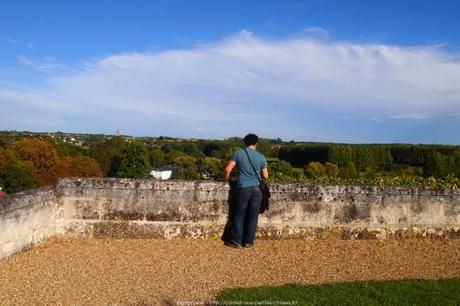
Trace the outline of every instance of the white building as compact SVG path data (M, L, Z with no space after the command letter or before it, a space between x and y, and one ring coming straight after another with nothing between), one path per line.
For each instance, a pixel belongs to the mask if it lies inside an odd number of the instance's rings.
M151 176L156 179L165 180L170 179L172 174L172 169L169 167L164 166L166 167L162 167L155 169L153 169L150 173Z

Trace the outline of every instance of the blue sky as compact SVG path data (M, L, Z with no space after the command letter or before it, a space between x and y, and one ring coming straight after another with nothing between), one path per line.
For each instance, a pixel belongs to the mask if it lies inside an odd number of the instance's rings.
M122 133L134 135L221 138L244 135L251 130L264 137L312 141L356 142L460 143L460 15L460 1L222 1L171 1L3 1L0 5L0 104L3 113L0 128L10 130L59 131L112 134L118 127Z

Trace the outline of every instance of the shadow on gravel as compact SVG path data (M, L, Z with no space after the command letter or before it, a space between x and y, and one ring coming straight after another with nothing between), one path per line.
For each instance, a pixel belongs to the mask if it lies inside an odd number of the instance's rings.
M236 181L230 181L230 189L228 197L228 212L227 221L221 239L225 244L233 242L232 241L232 235L231 220L233 211L232 209L233 205L234 195L236 188Z

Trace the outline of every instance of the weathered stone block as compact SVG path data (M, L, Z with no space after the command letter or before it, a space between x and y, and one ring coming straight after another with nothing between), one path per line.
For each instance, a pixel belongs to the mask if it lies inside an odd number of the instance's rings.
M116 189L114 190L107 190L102 194L97 197L97 200L100 204L100 209L101 219L108 220L140 220L144 219L145 213L145 199L141 199L138 189Z

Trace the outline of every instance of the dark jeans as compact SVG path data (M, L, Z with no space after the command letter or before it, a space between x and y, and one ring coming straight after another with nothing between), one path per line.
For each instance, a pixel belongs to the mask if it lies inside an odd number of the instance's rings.
M262 198L262 193L258 185L253 187L237 188L233 204L232 228L233 244L244 245L252 244L254 241Z

